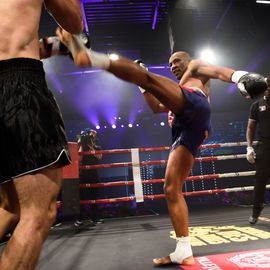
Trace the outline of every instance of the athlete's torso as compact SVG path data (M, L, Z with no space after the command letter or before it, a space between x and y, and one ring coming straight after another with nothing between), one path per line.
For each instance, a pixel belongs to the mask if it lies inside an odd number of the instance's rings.
M205 76L197 74L196 69L198 69L200 67L201 63L201 61L196 60L192 60L188 65L185 72L183 74L179 83L180 85L188 87L197 88L201 89L208 98L210 94L210 78L207 76Z
M193 78L188 78L190 79L183 84L181 85L192 88L197 88L202 90L207 97L210 95L210 82L209 78L206 82L204 82L200 79L195 78L191 77Z
M6 1L2 0L0 3L0 31L1 35L0 50L0 60L2 60L19 57L27 57L32 58L39 59L39 45L38 30L43 0L10 0Z

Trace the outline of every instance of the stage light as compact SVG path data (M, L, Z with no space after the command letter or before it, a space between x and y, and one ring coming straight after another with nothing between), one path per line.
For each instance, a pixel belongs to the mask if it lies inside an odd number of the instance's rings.
M122 123L121 128L124 128L124 125Z
M128 124L128 127L132 128L134 126L132 124Z
M118 60L119 59L119 55L114 53L110 54L109 53L109 58L114 61L114 60Z
M164 122L160 122L161 127L162 126L165 126L165 123Z
M96 129L99 130L100 128L99 124L98 126L97 124Z
M256 3L266 4L270 4L270 1L265 1L257 0Z
M114 129L116 129L116 125L114 123L111 127Z
M211 49L207 48L208 49L203 49L200 54L200 57L199 58L207 62L212 63L213 63L213 62L215 59L213 51Z

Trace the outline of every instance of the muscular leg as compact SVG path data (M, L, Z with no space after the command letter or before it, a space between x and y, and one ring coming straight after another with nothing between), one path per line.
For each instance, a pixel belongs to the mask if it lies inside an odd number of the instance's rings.
M173 227L175 231L177 237L185 237L189 235L188 228L188 210L182 191L182 187L185 180L188 176L193 165L194 159L192 155L188 149L184 146L180 146L170 153L167 165L165 177L165 184L164 188L169 212ZM171 263L170 255L165 257L152 260L155 265L160 265L167 264ZM195 262L192 256L183 260L182 264L187 265L193 265Z
M149 73L136 64L131 61L127 59L120 59L116 61L111 61L110 66L108 71L112 73L116 76L121 79L138 85L145 89L161 102L164 106L174 113L178 114L182 112L185 105L186 100L183 94L180 90L179 85L174 81L163 76L158 75L153 73Z
M128 59L120 59L115 61L111 61L108 71L113 74L117 77L125 81L136 84L140 86L145 89L161 102L164 106L174 113L177 114L181 113L184 107L185 103L185 98L177 83L169 78L152 73L150 73L143 69L138 65ZM74 56L74 60L77 65L82 66L91 66L91 63L87 54L85 50L81 50Z
M12 181L8 182L0 185L0 239L2 239L6 233L14 228L17 223L19 219L19 211L18 202L15 189ZM9 197L5 190L9 190L9 192L10 196Z
M56 32L60 39L69 49L72 54L75 64L79 66L88 67L98 67L104 69L113 74L117 77L125 81L136 84L149 92L165 106L169 110L176 114L178 114L182 112L185 105L185 101L184 94L180 91L179 86L176 82L168 78L147 71L129 59L121 58L115 61L111 61L107 55L98 53L88 49L76 38L66 31L60 28L58 28Z
M56 214L56 201L62 180L62 169L57 167L55 164L36 173L20 177L13 180L15 191L16 189L18 203L20 208L20 219L7 245L2 254L0 262L0 269L19 270L30 270L34 269L41 251L42 245L46 238L50 229L50 227L54 222ZM10 190L5 190L8 195Z

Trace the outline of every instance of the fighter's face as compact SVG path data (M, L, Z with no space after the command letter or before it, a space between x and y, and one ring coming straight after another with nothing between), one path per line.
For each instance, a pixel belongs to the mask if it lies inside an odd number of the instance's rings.
M181 55L172 55L169 60L169 64L171 71L179 81L182 77L184 73L187 68L188 64L188 60L184 57L181 57Z

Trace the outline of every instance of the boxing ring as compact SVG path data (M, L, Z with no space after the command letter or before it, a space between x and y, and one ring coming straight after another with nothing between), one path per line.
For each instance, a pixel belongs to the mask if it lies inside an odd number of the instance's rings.
M90 268L94 270L139 269L156 269L152 264L152 258L165 255L175 248L174 232L167 214L151 214L153 215L136 216L125 218L107 218L103 224L99 224L93 227L86 223L81 227L77 228L70 222L63 223L63 225L52 230L45 244L37 269L41 270L50 269L76 269L81 270ZM228 205L216 205L198 207L190 210L190 236L194 255L196 259L196 265L191 267L181 267L177 265L161 267L164 269L189 269L193 270L212 269L269 269L270 255L269 245L270 233L270 207L266 206L258 223L252 226L248 223L248 218L251 212L251 206L245 207L238 205L226 204ZM130 161L124 162L103 163L97 165L81 166L80 169L87 169L111 170L115 168L130 168L132 177L123 181L102 181L91 184L80 184L80 189L97 188L107 190L112 187L116 188L123 187L132 187L134 191L134 196L120 196L113 198L100 198L96 200L80 200L80 205L99 204L113 204L129 202L135 202L140 205L149 201L156 202L161 201L165 203L164 194L160 193L151 195L144 194L143 185L158 185L164 182L163 178L144 179L141 172L141 168L155 166L166 166L167 160L144 160L139 156L146 152L169 151L169 147L158 147L156 148L119 149L83 152L79 155L99 154L105 155L124 154L130 156ZM246 179L254 176L255 172L251 170L240 171L236 164L231 172L226 172L196 175L189 175L187 183L197 183L201 181L220 181L230 179L241 179L245 184L238 186L190 191L183 191L187 199L193 197L215 196L221 194L236 194L240 192L248 192L253 190L253 185L245 185ZM208 156L198 157L194 166L200 166L208 162L223 162L245 160L245 154L230 154L228 155ZM64 176L68 177L71 172L71 181L78 176L79 162L79 156L76 150L77 145L73 143L71 147L73 151L73 164L65 169ZM235 147L246 147L244 142L228 143L202 145L201 150ZM62 208L62 202L58 200L58 207Z
M165 167L167 163L167 160L162 160L140 161L140 153L151 152L168 151L171 149L166 146L162 147L148 148L118 149L83 152L77 153L76 151L77 147L76 143L70 144L73 160L73 164L64 169L64 178L69 176L70 172L78 178L78 170L97 170L104 169L108 170L114 168L122 168L127 167L132 168L132 179L121 181L109 181L87 184L80 184L80 189L97 188L104 188L126 186L130 186L134 187L134 196L112 198L108 198L93 200L80 200L80 205L112 203L134 201L141 203L147 200L153 200L166 198L164 194L159 194L147 195L143 194L143 185L152 184L164 183L164 178L154 179L142 179L141 174L141 168L149 166L163 165ZM126 154L130 153L130 162L122 162L93 165L79 165L79 156L90 155L101 155ZM219 179L245 177L255 176L255 171L234 171L236 172L220 173L214 173L210 174L189 176L186 180L186 182L191 182L204 180ZM204 195L245 191L252 191L254 186L235 186L237 187L215 189L211 189L187 192L187 191L183 192L186 197ZM234 154L232 155L222 155L214 156L198 157L195 159L195 163L244 159L246 158L246 154ZM212 149L234 147L242 147L247 145L246 142L235 142L231 143L207 144L201 146L199 150L208 149ZM61 206L61 201L58 201L58 206ZM270 185L266 187L269 189Z
M39 270L52 269L63 270L70 269L83 270L87 269L96 270L117 270L121 269L138 270L158 269L152 265L152 258L166 255L175 248L175 236L168 213L154 213L145 215L116 218L107 218L104 223L91 226L87 223L78 228L74 226L74 221L66 221L60 226L52 229L44 245L37 268ZM163 266L162 269L216 270L216 269L237 270L270 269L270 251L269 247L270 231L270 207L266 206L257 224L252 226L248 222L248 218L251 213L251 206L245 206L229 204L217 205L213 204L206 206L202 204L194 208L190 207L189 220L189 231L193 252L197 263L191 267L181 267L177 265ZM142 157L144 153L164 151L168 155L169 147L103 150L78 153L76 143L70 143L70 147L73 163L64 170L65 181L70 183L77 182L80 189L98 188L104 190L104 195L110 187L116 189L123 187L131 187L135 194L131 196L118 196L111 198L99 198L95 200L79 200L80 205L97 204L101 206L104 204L133 203L140 205L150 202L154 204L161 202L165 204L164 194L160 193L152 194L144 194L144 185L163 185L164 178L145 179L142 170L150 167L161 166L165 168L167 159L153 160L146 160ZM248 192L253 190L253 185L246 185L248 178L253 178L255 172L251 170L240 170L239 161L245 162L245 154L208 155L210 149L219 149L218 153L228 153L220 149L232 147L235 149L247 146L244 142L202 145L201 150L205 156L197 157L194 165L199 167L200 175L192 171L187 180L189 187L184 186L184 192L189 206L189 197L197 200L206 196L218 196L224 194L235 194ZM89 170L93 169L104 170L109 172L115 168L129 168L130 174L122 181L116 179L112 181L104 179L97 183L89 184L78 184L79 169ZM106 163L84 166L79 166L79 155L90 155L88 154L121 155L129 156L130 161ZM215 163L228 161L236 163L229 172L219 172L217 165L213 173L205 174L200 169L206 162ZM242 185L219 188L219 182L224 181L226 185L228 179L241 180ZM201 181L204 181L204 189L193 191L188 190ZM206 188L209 181L217 181L213 189ZM59 200L57 205L60 210L63 206L63 201Z

